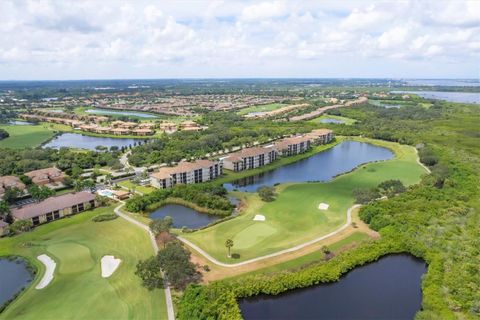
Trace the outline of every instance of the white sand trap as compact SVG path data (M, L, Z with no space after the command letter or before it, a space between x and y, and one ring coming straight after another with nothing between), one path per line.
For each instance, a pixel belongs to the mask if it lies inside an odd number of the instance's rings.
M265 218L265 216L258 214L253 218L253 221L263 221L267 220Z
M106 255L101 258L101 274L103 278L107 278L111 276L116 270L120 264L121 263L121 259L116 259L114 256L110 255Z
M329 206L328 204L324 203L320 203L318 207L319 210L328 210Z
M56 264L54 260L47 255L43 254L39 256L36 258L45 265L46 269L46 270L42 278L35 288L38 289L42 289L46 287L53 279L53 275L56 267Z

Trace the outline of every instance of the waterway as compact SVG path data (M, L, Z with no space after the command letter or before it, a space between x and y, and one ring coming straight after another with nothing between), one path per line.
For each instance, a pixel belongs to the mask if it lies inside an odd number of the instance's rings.
M129 116L133 116L141 118L158 118L158 117L152 114L140 112L130 111L106 110L108 109L89 109L84 112L88 113L100 115L118 115Z
M12 260L4 258L0 258L0 306L12 298L25 287L33 280L33 276L27 269L25 261L19 258Z
M392 93L404 93L415 94L423 98L428 99L434 99L447 101L461 103L469 103L480 104L480 93L470 92L453 92L431 91L392 91Z
M392 159L394 156L393 152L385 148L362 142L350 141L344 141L332 148L296 162L259 174L236 180L231 183L224 184L225 188L230 191L235 189L240 191L255 192L260 186L267 185L271 186L275 184L290 182L327 181L342 173L348 172L360 165L370 162Z
M181 228L186 227L190 229L194 229L202 227L207 225L219 219L219 216L209 215L204 213L200 213L190 208L181 205L173 204L168 204L164 206L159 208L150 214L150 219L156 219L163 218L167 216L172 217L173 221L173 228Z
M345 275L337 282L318 285L302 289L292 290L276 296L261 295L238 301L244 319L260 319L264 320L273 319L368 319L413 319L416 312L420 310L422 301L421 288L421 279L426 270L426 266L424 262L409 255L390 255L377 261L355 269Z
M109 148L113 146L122 147L134 146L135 144L141 142L143 145L144 140L140 139L124 138L120 138L100 137L84 135L76 133L64 133L55 137L47 143L43 145L43 148L53 148L58 149L64 147L83 149L95 150L97 146L104 146Z

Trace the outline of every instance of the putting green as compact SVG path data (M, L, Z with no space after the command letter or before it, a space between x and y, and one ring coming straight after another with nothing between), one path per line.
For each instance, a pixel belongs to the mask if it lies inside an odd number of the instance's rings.
M73 243L61 243L48 246L47 251L51 253L56 259L55 260L60 262L58 266L58 271L63 274L77 273L78 272L86 271L94 267L94 262L92 258L91 253L88 247L79 244Z
M232 239L234 243L236 249L247 249L255 245L260 245L263 240L276 233L277 229L269 225L265 222L258 222L244 229L240 232Z
M363 165L351 172L340 176L326 183L304 183L281 185L277 187L278 196L275 201L267 203L261 201L256 193L238 193L237 195L245 199L246 207L242 214L235 218L218 224L211 227L188 234L182 234L182 236L200 247L218 260L227 263L232 263L246 260L269 254L298 245L333 232L346 223L346 212L354 203L353 190L373 187L384 181L392 179L399 179L407 186L417 183L420 179L421 175L426 173L425 169L417 163L417 155L413 147L383 141L355 138L359 141L368 142L388 148L395 152L395 159ZM234 239L234 245L231 250L233 254L237 254L241 257L234 261L226 257L224 244L226 239ZM254 227L252 219L260 212L266 216L266 224L260 228L262 222L256 222L260 227ZM329 204L329 208L325 210L319 210L318 205L323 202Z

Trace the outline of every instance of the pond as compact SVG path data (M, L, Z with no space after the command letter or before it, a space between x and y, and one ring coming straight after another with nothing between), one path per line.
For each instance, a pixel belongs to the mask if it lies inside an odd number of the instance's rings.
M121 138L99 137L84 135L76 133L64 133L55 137L51 140L42 146L45 148L53 148L58 149L62 147L66 147L83 149L94 150L98 146L104 146L109 148L113 146L116 146L120 148L124 146L127 147L131 145L132 146L136 143L144 143L144 139Z
M89 109L84 112L88 113L102 115L114 115L133 116L143 118L158 118L155 115L141 112L129 111L119 111L115 110L99 109Z
M28 270L26 266L26 262L19 258L12 260L4 258L0 258L0 282L1 286L0 295L0 307L6 302L11 299L20 291L25 287L33 280L33 276Z
M422 301L421 288L421 279L426 270L426 266L423 261L408 255L390 255L377 261L355 269L345 275L337 282L313 286L308 288L294 290L275 296L263 295L241 300L239 304L244 319L400 319L413 319L416 312L420 310Z
M362 142L350 141L344 141L332 148L291 164L269 171L237 180L223 185L229 191L236 189L240 191L255 192L257 188L263 185L267 185L271 186L277 183L294 182L320 181L324 182L330 180L340 174L348 172L360 165L370 162L392 159L394 155L391 151L385 148Z
M340 124L344 124L345 122L341 120L337 119L329 118L324 118L319 120L320 123L327 123Z
M12 120L8 122L8 124L15 125L23 126L24 125L33 125L33 123L25 121L16 120Z
M406 93L415 94L423 98L428 99L434 99L460 103L469 103L480 104L480 93L470 92L453 92L431 91L392 91L392 93Z
M196 229L207 225L219 219L219 217L198 212L192 209L181 205L173 204L169 204L159 208L150 214L150 218L153 219L163 218L167 216L172 217L173 221L173 228L179 228L186 227L192 229Z

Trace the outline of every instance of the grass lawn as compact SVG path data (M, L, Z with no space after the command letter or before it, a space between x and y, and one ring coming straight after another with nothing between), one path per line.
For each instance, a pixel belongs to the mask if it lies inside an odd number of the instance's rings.
M116 183L121 186L125 187L131 190L133 189L144 194L148 194L156 190L154 187L148 186L142 186L136 185L129 180L126 180Z
M147 233L120 218L110 221L95 223L90 219L98 214L113 212L113 206L83 213L38 227L34 231L10 238L0 239L0 256L14 254L26 257L41 270L30 287L1 314L2 319L127 319L166 319L166 308L163 290L149 291L142 287L139 279L134 273L137 261L154 254ZM38 291L34 288L44 271L44 266L35 258L44 252L55 260L57 264L53 281L44 289ZM122 260L120 266L110 278L105 279L101 277L100 262L101 256L111 254Z
M353 190L357 188L369 188L377 185L381 182L390 179L400 179L406 185L417 183L425 171L416 161L416 153L413 147L387 142L359 138L354 140L374 143L389 148L395 152L395 158L387 161L367 164L362 166L351 172L326 183L311 183L285 184L277 187L278 196L276 200L270 203L265 203L260 200L256 193L245 195L247 205L245 210L239 217L190 234L182 234L182 236L196 244L220 261L233 263L250 259L297 245L329 233L346 223L346 210L354 204ZM230 259L226 257L226 249L224 245L226 239L231 239L235 242L231 252L241 255L238 259ZM266 216L266 221L260 222L251 220L257 213ZM330 207L326 211L319 210L318 205L322 202L328 203Z
M5 148L20 149L32 147L35 147L48 140L53 137L54 131L50 129L47 125L1 125L0 128L5 130L9 133L9 137L0 141L0 148Z
M357 120L350 118L339 116L325 114L321 116L308 121L308 122L319 124L326 124L321 122L321 121L327 119L333 119L343 121L343 124L347 125L351 125L357 121Z
M236 113L239 115L245 115L252 112L266 112L278 109L287 105L279 103L271 103L273 104L258 105L252 106L242 109Z

